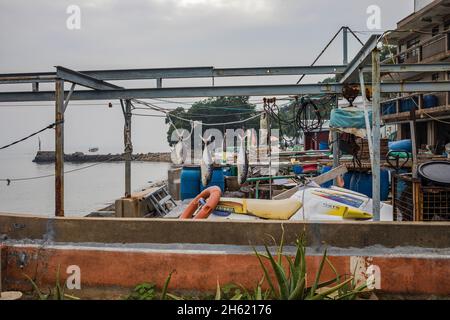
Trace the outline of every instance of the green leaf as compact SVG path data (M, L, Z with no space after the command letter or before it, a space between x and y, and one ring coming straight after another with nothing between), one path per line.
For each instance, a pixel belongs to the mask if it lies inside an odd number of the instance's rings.
M327 249L326 251L325 249L324 254L320 263L319 268L316 274L315 280L310 292L310 297L312 297L315 293L318 287L320 278L326 259Z
M280 244L278 248L277 256L278 264L281 264L283 248L284 248L284 243L285 231L284 226L285 225L281 224L282 232L280 242Z
M268 271L264 265L263 260L262 262L261 256L256 250L254 247L253 249L260 263L261 267L262 268L264 273L264 277L266 278L270 288L272 292L276 295L277 295L277 293L274 286L272 281L268 273ZM268 256L267 259L269 259Z
M303 277L299 279L294 289L291 293L288 299L289 300L297 300L301 298L303 298L304 290L306 283L305 278Z
M346 285L352 281L352 278L349 279L337 285L336 286L315 295L311 297L311 300L318 300L323 299L329 295L337 291L341 288Z
M23 273L23 274L30 282L35 292L38 294L39 300L48 300L50 294L43 294L42 292L35 282L27 274Z
M289 296L289 291L287 281L284 270L283 271L282 265L276 263L267 246L265 244L265 248L276 277L279 285L280 293L280 298L283 300L287 300Z
M218 279L217 281L217 285L215 297L215 300L221 300L221 290Z
M58 300L64 300L64 288L61 287L60 282L60 265L58 265L56 277L55 294L55 299Z
M161 296L161 300L166 300L168 286L170 282L172 275L175 271L176 270L172 270L167 277L162 290Z

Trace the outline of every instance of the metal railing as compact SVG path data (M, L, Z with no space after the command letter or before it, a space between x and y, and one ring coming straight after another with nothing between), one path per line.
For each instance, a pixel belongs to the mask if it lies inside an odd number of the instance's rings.
M439 34L427 40L413 46L395 55L389 58L381 63L385 63L392 62L393 58L395 59L396 63L400 64L413 63L418 63L422 61L430 58L442 53L449 51L448 40L450 33L445 34Z

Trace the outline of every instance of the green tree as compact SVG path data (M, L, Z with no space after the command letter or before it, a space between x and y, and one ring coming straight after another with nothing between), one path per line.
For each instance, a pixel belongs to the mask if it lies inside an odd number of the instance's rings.
M256 105L249 103L249 96L234 96L232 97L218 97L205 99L194 103L191 108L187 110L181 107L170 112L171 118L174 125L169 127L167 134L167 141L172 145L171 137L174 130L174 126L179 129L191 130L191 124L187 121L179 119L180 118L196 121L200 121L205 124L219 124L214 126L202 126L203 132L211 127L219 130L224 134L226 129L248 129L252 128L259 129L259 119L258 117L247 122L243 123L230 124L224 125L226 123L240 121L249 118L257 113L256 109ZM166 117L166 123L170 123L169 117Z

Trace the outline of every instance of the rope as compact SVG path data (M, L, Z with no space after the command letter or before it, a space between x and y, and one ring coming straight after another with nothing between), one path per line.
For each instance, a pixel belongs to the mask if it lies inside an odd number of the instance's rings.
M53 129L56 125L63 123L63 121L59 122L56 122L49 125L44 128L37 131L23 138L13 142L7 145L0 147L0 150L2 150L10 147L26 140L44 131L49 129Z
M193 121L192 119L188 119L172 114L166 110L153 104L139 100L135 99L132 100L135 102L144 105L153 110L156 111L164 113L167 117L171 117L184 121L191 123ZM260 116L261 112L259 112L259 113L251 117L241 120L229 122L213 123L202 123L202 125L207 126L213 126L228 125L244 123L252 120Z
M286 107L279 107L276 103L276 98L270 99L264 98L264 111L279 124L280 135L285 142L292 142L304 132L312 132L310 131L321 129L323 124L323 118L317 105L314 101L307 97L304 97L299 101L298 97L295 97L295 101L291 104L293 116L287 120L280 115L286 111ZM283 130L283 126L294 127L294 132L293 139L286 139Z
M423 110L422 108L422 112L432 119L439 122L446 124L450 124L450 122L442 120L443 119L436 118L432 116L428 113L423 111Z

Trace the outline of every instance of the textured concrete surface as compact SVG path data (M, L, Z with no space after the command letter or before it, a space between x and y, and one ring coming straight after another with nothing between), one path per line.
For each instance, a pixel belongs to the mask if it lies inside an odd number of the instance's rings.
M254 288L263 275L259 262L253 253L249 252L224 253L219 250L207 253L205 247L203 251L175 252L162 250L136 249L121 250L111 246L107 248L79 245L43 245L7 245L6 269L4 282L9 290L31 290L29 282L23 274L29 275L42 287L54 286L56 271L60 266L62 284L68 275L65 271L70 264L80 266L82 288L100 288L104 287L131 288L143 282L154 282L161 288L169 273L174 270L170 290L185 290L214 291L218 281L222 284L234 283L242 285L247 288ZM379 269L380 288L382 292L393 294L397 293L410 295L419 294L450 296L450 257L422 257L389 255L371 256L335 255L330 253L329 259L341 276L354 274L354 261L362 261L360 272L364 273L370 265L375 266ZM313 279L321 259L321 255L307 255L308 279ZM326 265L321 280L328 280L334 277L332 269Z
M59 242L74 243L157 243L161 244L180 243L238 245L261 245L271 240L269 235L279 239L284 225L286 243L292 245L300 234L305 233L308 246L319 249L325 245L338 248L364 248L377 245L388 248L404 247L439 248L450 248L450 223L446 222L435 223L401 222L309 222L245 221L182 221L175 219L131 219L109 218L51 218L11 214L0 214L0 234L9 239L18 239L47 240Z

